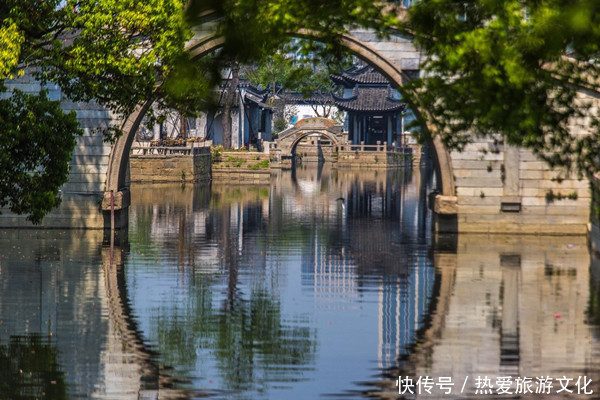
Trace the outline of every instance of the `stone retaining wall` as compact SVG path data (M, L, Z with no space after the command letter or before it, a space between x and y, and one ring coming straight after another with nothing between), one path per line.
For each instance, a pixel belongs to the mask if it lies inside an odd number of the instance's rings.
M213 160L212 169L212 178L213 182L218 183L253 184L262 184L270 182L270 167L269 154L256 152L225 152L221 155L220 160Z
M165 155L157 154L149 154L145 155L137 154L130 155L130 178L131 182L205 182L211 180L211 172L210 153L204 154L169 154Z
M442 196L435 207L453 197L456 203L455 209L456 215L455 220L444 216L438 217L437 226L441 232L496 233L547 234L587 234L591 197L589 182L567 174L563 171L555 171L528 150L503 145L500 138L479 140L466 146L463 152L451 152L456 191L455 196Z
M337 167L342 168L372 169L389 168L395 168L408 166L412 166L412 159L411 155L397 152L355 151L340 151L338 154Z

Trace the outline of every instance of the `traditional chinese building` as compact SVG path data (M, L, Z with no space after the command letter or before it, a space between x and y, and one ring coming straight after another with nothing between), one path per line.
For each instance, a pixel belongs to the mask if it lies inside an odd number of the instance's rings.
M249 145L254 145L258 140L262 139L267 141L271 140L272 117L273 111L266 103L268 96L267 90L258 89L247 82L241 81L238 85L236 93L236 103L231 112L232 140L232 148L240 148ZM222 113L223 107L221 103L217 111L209 112L206 119L205 137L217 145L223 143Z
M242 80L238 85L236 91L235 102L232 106L230 115L231 121L232 148L239 148L255 144L262 139L268 141L272 140L272 119L273 109L265 103L268 97L268 92L257 88ZM223 145L223 114L223 88L216 93L219 100L218 107L214 110L201 112L198 117L184 117L179 113L175 111L166 114L164 121L156 124L151 128L143 125L137 135L137 142L162 141L170 139L179 139L183 140L193 138L208 140L212 140L215 145Z
M386 142L390 145L395 142L399 143L403 131L402 122L402 114L406 109L406 104L401 102L399 93L392 88L388 80L371 66L357 64L337 75L332 75L332 80L343 87L343 97L334 96L335 105L340 109L347 112L345 124L345 129L348 133L349 143L356 144L364 143L370 145Z

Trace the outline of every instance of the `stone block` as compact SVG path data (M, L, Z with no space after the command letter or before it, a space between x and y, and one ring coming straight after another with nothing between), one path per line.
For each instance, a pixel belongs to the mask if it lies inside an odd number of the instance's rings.
M521 189L521 190L526 189L536 189L536 190L541 188L542 181L540 180L528 179L520 180L519 184Z
M105 188L105 182L66 182L61 189L64 192L92 193L97 193L104 192Z
M377 34L373 31L363 31L353 30L352 33L353 36L363 42L377 42L378 40Z
M456 177L455 182L456 186L461 188L465 187L484 188L502 188L504 183L498 178L488 177L482 178L460 178Z
M528 197L545 198L545 195L546 191L538 188L521 188L519 192L522 197Z
M76 164L85 165L89 164L94 165L108 165L109 158L109 154L98 155L94 155L74 154L72 159L70 163L71 165Z
M77 137L76 140L76 145L79 146L106 146L109 152L111 148L111 143L104 143L103 138L101 135L93 135L91 136L85 136Z
M75 183L95 183L99 185L103 185L106 179L106 173L97 172L93 173L92 172L86 173L78 173L71 171L68 176L68 182L72 184Z
M459 207L464 206L496 206L499 210L501 199L501 197L497 196L486 196L482 198L479 196L457 196L457 202Z
M108 166L105 164L70 164L70 173L89 174L87 173L96 174L103 174L106 179L106 174L108 170Z
M487 170L487 162L484 161L474 160L456 159L452 158L452 168L456 169L477 170L475 169Z
M419 70L420 68L420 61L418 57L413 57L415 58L403 58L400 63L402 71L403 70ZM413 55L418 56L416 53Z
M73 153L76 155L90 156L93 155L110 155L110 150L111 150L109 146L99 145L86 145L78 143L75 147Z
M451 214L457 214L458 211L457 198L456 196L446 196L437 194L435 197L434 202L434 212L438 214L450 215Z
M500 213L500 205L470 205L466 206L460 205L458 207L458 215L475 214L479 215L486 214L492 214L496 215Z
M547 165L545 162L541 161L531 161L525 162L521 161L519 165L519 169L522 170L545 170L547 169Z
M519 178L523 180L527 179L538 180L539 180L543 179L544 175L544 171L540 170L534 170L524 169L519 171Z
M547 215L548 211L547 207L545 206L522 206L521 212L522 214L533 215Z
M539 158L530 151L525 149L519 149L519 158L521 162L530 162L534 161L537 162L541 161Z
M111 210L111 193L114 197L113 198L114 210L119 210L127 208L131 204L130 192L128 189L124 189L113 193L109 192L104 192L102 204L101 206L102 210L109 211Z

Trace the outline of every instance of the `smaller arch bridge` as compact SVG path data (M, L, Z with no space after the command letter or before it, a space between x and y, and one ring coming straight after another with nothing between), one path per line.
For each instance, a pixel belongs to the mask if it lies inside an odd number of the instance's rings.
M332 143L334 152L338 151L340 145L344 144L346 140L343 132L343 128L330 119L318 117L312 117L300 120L292 127L280 133L278 137L270 146L271 161L283 167L290 166L295 155L295 151L298 144L305 138L310 136L317 135L326 138Z

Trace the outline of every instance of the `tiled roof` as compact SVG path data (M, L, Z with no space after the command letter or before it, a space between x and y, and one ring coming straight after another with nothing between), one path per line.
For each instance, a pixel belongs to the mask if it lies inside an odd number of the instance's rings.
M359 87L355 87L352 97L342 98L334 96L335 103L338 108L346 111L369 112L385 112L404 111L406 108L406 104L402 103L397 99L391 97L388 88Z
M286 100L295 104L317 105L321 105L333 103L334 100L331 94L327 93L316 93L309 97L303 97L302 93L296 92L288 92L281 95L281 97L285 98Z
M331 75L332 80L337 83L348 87L352 87L356 84L365 84L388 85L389 81L379 72L369 65L362 66L358 65L355 65L348 69L347 69L338 75Z

